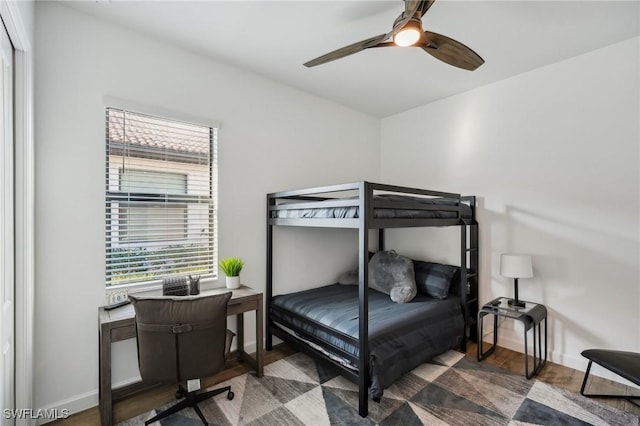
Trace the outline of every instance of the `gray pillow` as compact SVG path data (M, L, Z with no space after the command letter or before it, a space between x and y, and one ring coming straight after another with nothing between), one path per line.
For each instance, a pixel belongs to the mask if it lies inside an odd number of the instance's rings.
M394 250L377 252L369 262L369 287L384 293L389 294L392 301L398 303L403 303L408 302L414 298L417 293L413 263L409 258L399 255Z
M446 299L448 295L452 279L454 275L459 268L454 266L428 262L418 261L413 261L415 272L416 285L419 292L423 293L435 298Z

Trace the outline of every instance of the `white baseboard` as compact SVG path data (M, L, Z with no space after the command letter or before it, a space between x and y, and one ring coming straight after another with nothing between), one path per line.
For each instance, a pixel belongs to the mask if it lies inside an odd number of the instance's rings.
M98 405L98 390L96 389L64 400L58 401L45 407L39 408L45 411L52 411L63 412L63 410L67 411L69 415L72 415ZM56 419L38 419L37 424L39 425L51 422Z

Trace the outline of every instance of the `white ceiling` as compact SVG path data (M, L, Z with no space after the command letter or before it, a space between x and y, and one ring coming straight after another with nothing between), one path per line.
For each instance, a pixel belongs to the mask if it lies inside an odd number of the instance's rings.
M303 67L304 62L348 44L387 32L404 7L401 1L362 0L358 1L142 1L95 0L66 3L74 8L164 41L230 64L378 117L385 117L417 106L556 62L639 35L640 2L636 0L618 1L495 1L473 0L468 1L438 0L422 19L425 29L451 37L467 45L484 58L485 64L473 72L458 69L441 62L417 48L395 48L371 49L313 68Z

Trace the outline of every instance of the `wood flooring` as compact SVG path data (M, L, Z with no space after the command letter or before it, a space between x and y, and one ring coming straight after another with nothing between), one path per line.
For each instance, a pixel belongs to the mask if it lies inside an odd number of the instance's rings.
M133 417L174 400L175 386L170 385L155 388L132 396L114 404L113 415L116 423ZM549 362L547 362L544 368L536 378L541 381L568 390L579 392L582 382L584 373L580 371ZM524 375L524 354L498 347L495 352L483 362L489 363ZM100 421L98 408L94 407L64 419L58 420L48 424L55 425L74 426L99 425ZM633 389L615 382L591 376L586 392L633 394ZM250 371L250 365L233 361L226 370L214 376L203 380L203 387L208 387ZM293 354L297 351L285 344L281 344L274 347L272 351L265 351L265 364L271 363ZM601 399L602 402L609 404L619 409L640 415L640 408L622 399ZM472 343L468 345L467 355L475 358L477 346ZM585 369L587 363L585 358Z

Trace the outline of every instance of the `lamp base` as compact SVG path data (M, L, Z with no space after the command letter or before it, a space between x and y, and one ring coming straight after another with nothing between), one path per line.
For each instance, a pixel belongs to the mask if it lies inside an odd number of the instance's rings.
M526 303L523 301L513 299L509 299L507 303L511 306L517 307L524 308L526 307Z

